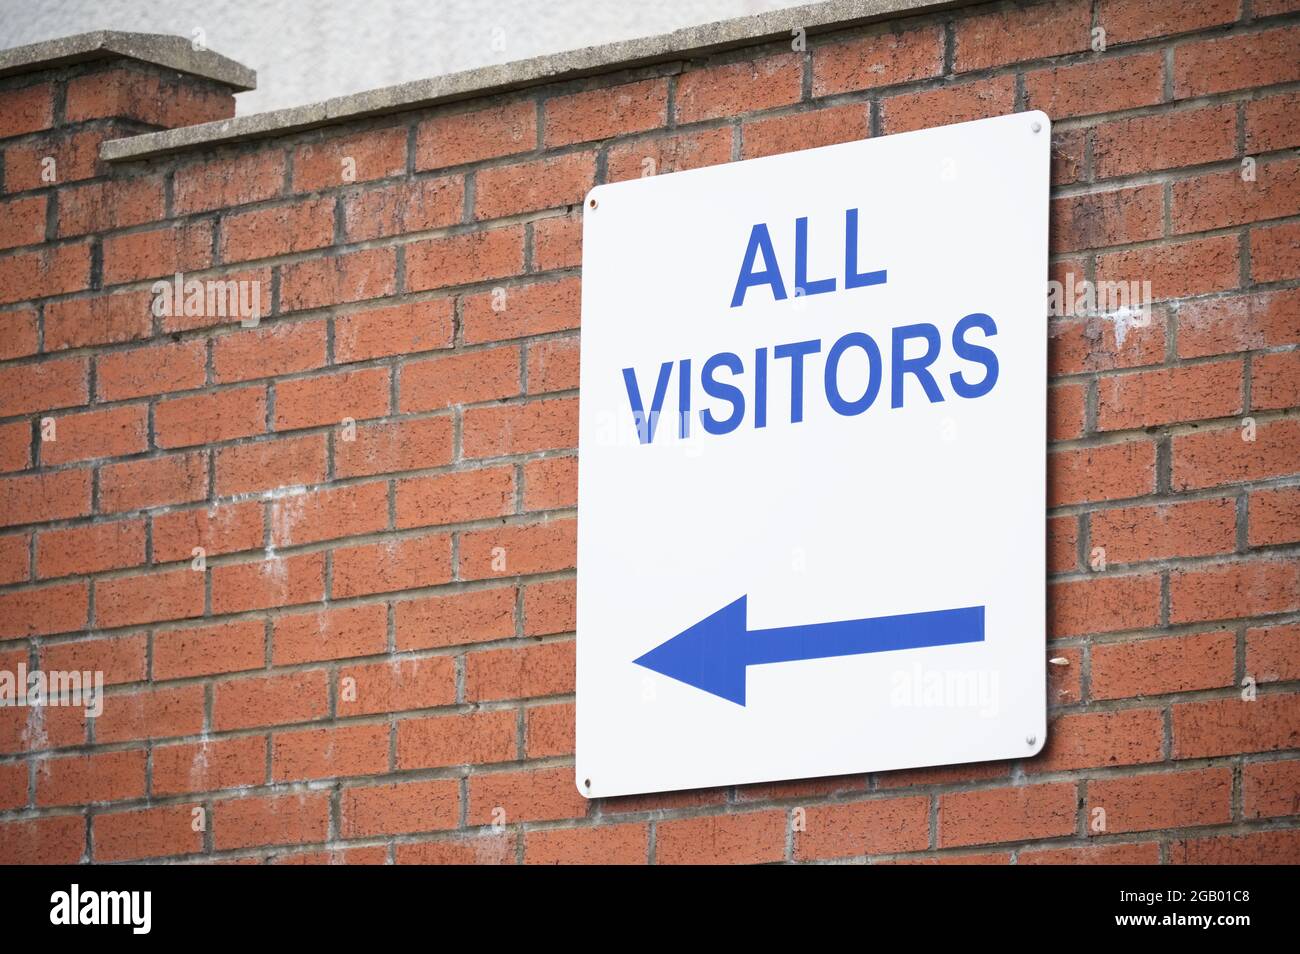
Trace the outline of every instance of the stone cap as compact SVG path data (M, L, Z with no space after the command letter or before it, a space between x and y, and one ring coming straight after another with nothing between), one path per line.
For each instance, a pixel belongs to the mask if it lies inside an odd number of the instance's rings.
M616 42L485 67L348 95L320 102L102 142L99 155L106 161L136 160L229 143L276 136L359 119L503 93L545 84L685 59L781 39L790 41L796 28L814 34L886 19L969 5L984 0L829 0L694 26L659 35Z
M256 89L256 71L212 51L194 49L190 41L180 36L110 31L94 31L3 50L0 50L0 77L33 72L67 64L103 59L124 58L164 67L229 86L234 92Z

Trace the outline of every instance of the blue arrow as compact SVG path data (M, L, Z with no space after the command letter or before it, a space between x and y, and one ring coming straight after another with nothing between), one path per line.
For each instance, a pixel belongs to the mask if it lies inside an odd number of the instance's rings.
M747 628L747 596L743 596L633 661L644 667L743 706L746 701L746 671L748 666L984 641L984 607L980 606L758 630Z

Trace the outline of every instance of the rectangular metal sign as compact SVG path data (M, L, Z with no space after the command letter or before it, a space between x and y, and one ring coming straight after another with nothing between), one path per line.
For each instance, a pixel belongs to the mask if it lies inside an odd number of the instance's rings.
M596 187L584 205L578 520L576 785L594 797L1030 756L1042 747L1046 733L1045 594L1046 303L1050 121L1042 112L1030 112Z

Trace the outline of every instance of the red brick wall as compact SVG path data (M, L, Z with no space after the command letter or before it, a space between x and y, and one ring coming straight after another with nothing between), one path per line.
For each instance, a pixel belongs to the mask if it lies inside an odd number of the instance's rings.
M99 720L68 708L0 710L0 862L190 858L290 861L774 861L848 857L932 861L1300 861L1300 41L1300 5L1292 0L1053 0L1023 8L999 3L813 36L804 52L782 43L150 161L96 163L98 140L228 115L230 98L209 86L122 62L48 70L0 80L0 668L102 669L112 686ZM574 552L581 200L592 184L1025 109L1044 108L1054 119L1053 275L1151 281L1158 305L1149 324L1120 329L1106 317L1051 320L1050 619L1050 744L1035 759L586 802L573 786ZM260 281L266 317L253 329L228 318L151 314L151 283L176 272ZM57 181L40 178L44 156L57 157ZM1105 28L1105 52L1090 50L1093 26Z

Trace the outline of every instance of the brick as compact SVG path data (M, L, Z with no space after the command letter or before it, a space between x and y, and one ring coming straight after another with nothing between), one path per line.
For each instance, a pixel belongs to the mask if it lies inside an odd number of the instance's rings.
M1174 436L1172 444L1172 485L1175 490L1189 490L1288 475L1294 472L1295 462L1300 454L1300 420L1284 419L1257 425L1252 436L1250 427L1231 426Z
M0 202L0 250L43 243L46 235L46 216L47 198L43 196L30 196Z
M1171 227L1175 233L1197 232L1300 214L1300 160L1259 163L1254 181L1244 181L1237 169L1179 180L1172 184Z
M1242 770L1243 814L1246 818L1264 818L1298 814L1300 810L1300 758L1280 761L1262 762L1244 765Z
M1285 92L1248 101L1245 105L1245 150L1249 155L1300 145L1300 92Z
M347 195L342 199L342 217L344 233L350 241L366 241L384 237L448 227L462 221L465 198L465 179L459 175L404 181Z
M156 514L152 519L153 558L155 563L165 563L180 560L192 560L194 548L203 548L206 557L260 548L264 540L263 507L259 502L222 504Z
M625 865L646 864L649 838L647 824L621 824L596 827L556 829L526 832L525 837L524 859L526 864L570 865L576 864Z
M742 126L742 158L754 158L869 138L869 105L858 103L745 122Z
M271 760L272 780L278 782L359 776L382 774L388 769L388 749L389 727L381 724L345 726L276 733L271 738Z
M1236 236L1226 235L1101 254L1097 261L1097 281L1150 281L1154 301L1193 296L1237 288L1240 274L1238 240Z
M565 456L530 461L524 465L524 509L531 511L568 508L577 505L577 457Z
M1104 844L1070 848L1021 850L1017 855L1017 864L1022 865L1154 865L1160 862L1160 846L1157 841L1127 844Z
M1184 772L1169 772L1124 778L1090 780L1087 784L1087 807L1090 817L1097 808L1105 809L1105 834L1227 823L1231 818L1232 770L1226 767Z
M1087 129L1067 129L1053 128L1050 148L1051 164L1051 184L1055 186L1078 182L1084 175L1087 145Z
M575 750L575 707L571 702L563 704L530 706L525 711L525 747L528 758L543 758L553 756L572 756Z
M1107 44L1119 44L1198 31L1210 27L1235 21L1241 13L1241 0L1210 0L1192 5L1170 0L1101 0L1098 7L1098 23L1106 32Z
M415 168L420 171L457 165L534 150L537 145L537 106L531 99L488 108L433 116L416 127Z
M175 128L226 119L234 115L235 106L232 92L223 86L183 76L172 72L141 69L133 66L114 68L72 78L68 81L64 117L68 123L104 117L128 118L154 126Z
M559 215L537 220L531 223L533 238L533 268L539 271L575 267L581 263L581 248L582 218L577 215ZM664 167L678 161L679 152L674 146L671 150L672 159L666 158L670 147L666 144L655 151L657 166L665 172L688 166ZM609 155L607 181L614 181L616 149L611 149ZM693 161L692 157L700 155L694 149L683 147L680 153L685 154L682 161ZM637 160L639 167L643 156Z
M515 525L462 533L460 551L460 578L467 580L548 572L573 568L576 548L575 520L565 519L530 525Z
M212 811L213 846L217 850L230 850L265 845L322 843L327 837L329 820L329 797L326 792L255 796L218 801Z
M460 804L458 782L450 779L443 779L375 786L353 786L343 789L340 801L340 818L343 837L367 837L386 834L401 834L444 830L457 827Z
M157 746L153 747L153 792L158 795L182 794L213 791L261 784L265 780L267 741L261 735L191 743Z
M0 822L0 860L7 864L77 864L83 859L86 843L86 818L81 815L63 815L27 820L12 820Z
M1251 228L1250 235L1251 276L1255 282L1265 282L1278 281L1300 276L1300 221Z
M351 679L356 698L348 700L341 691L336 709L340 717L426 709L449 705L456 701L456 669L454 659L444 656L423 658L403 658L365 665L352 665L338 669L338 683Z
M986 844L1007 841L1019 841L1070 835L1076 832L1076 787L1074 783L1054 783L943 794L939 797L938 842L940 847Z
M43 361L37 364L13 365L0 369L0 415L11 416L36 411L45 411L84 404L88 399L88 362L80 357Z
M445 298L377 308L336 316L334 320L334 359L337 364L452 347L453 319L452 299Z
M656 827L656 864L756 864L783 860L785 856L787 817L784 811L765 811L700 817L660 822Z
M326 671L318 669L284 675L264 676L245 676L217 683L214 690L212 729L219 731L307 722L323 719L329 716L329 691Z
M40 666L46 670L102 672L105 684L109 685L143 681L146 677L146 655L147 641L144 634L103 638L95 638L42 646L40 656Z
M1145 440L1131 440L1126 442L1049 453L1048 480L1048 507L1078 503L1120 499L1145 495L1155 490L1155 444Z
M1251 492L1249 499L1248 512L1248 541L1251 546L1263 546L1300 541L1300 486Z
M898 94L885 98L880 105L882 132L889 134L1001 115L1011 112L1014 108L1015 84L1013 76L1006 76L923 91Z
M204 614L204 574L186 568L99 580L95 584L95 621L97 626L107 628L194 617Z
M265 386L231 388L215 392L159 401L154 407L154 430L157 447L168 449L224 442L264 434L266 430L267 394Z
M1232 158L1237 155L1236 125L1236 106L1225 104L1124 119L1102 124L1093 131L1093 160L1097 178L1135 175L1152 171L1206 163Z
M396 287L396 252L392 247L359 250L285 265L281 268L280 308L285 312L317 308L393 295Z
M1221 361L1189 366L1105 377L1098 384L1098 430L1131 429L1183 421L1234 416L1243 410L1243 364L1239 361Z
M696 130L674 135L646 138L608 146L606 182L614 182L726 163L731 160L733 133L729 126L714 129ZM579 264L581 221L578 217L565 216L534 222L535 247L534 252L538 268L542 270Z
M1274 626L1248 629L1246 635L1246 671L1261 682L1288 681L1300 679L1300 625L1278 625Z
M95 816L93 858L99 862L127 861L187 855L201 852L203 845L203 832L193 828L193 805L169 805L135 810L104 813Z
M200 684L173 688L144 690L139 692L112 695L105 700L104 713L95 720L95 740L97 744L194 735L202 731L204 726L205 690Z
M503 823L510 824L532 821L560 820L586 817L587 801L575 790L572 766L527 771L482 773L469 776L467 823L471 825L495 824L501 816L493 813L496 808L504 812Z
M1236 638L1231 632L1206 632L1128 642L1096 645L1092 648L1090 690L1094 699L1125 698L1224 687L1234 682Z
M136 178L105 181L62 190L58 196L57 234L60 238L110 231L158 221L165 217L164 188L162 178Z
M155 680L167 680L259 669L265 665L265 624L260 620L239 620L211 625L159 631L155 633L153 644L153 676Z
M398 481L396 487L396 526L402 529L424 526L436 526L508 515L514 511L515 482L513 467L500 467L458 472Z
M520 357L518 347L498 347L457 354L443 355L407 362L400 371L399 406L402 412L438 410L456 405L479 403L515 396L520 392Z
M1178 353L1180 358L1197 357L1288 345L1300 339L1300 288L1229 296L1182 304L1179 309Z
M31 534L27 533L0 535L0 583L7 584L27 581L30 577L29 568L29 558Z
M1080 437L1084 435L1086 412L1085 406L1086 394L1086 386L1082 384L1062 384L1048 388L1048 441L1062 441Z
M1162 761L1163 722L1161 710L1151 708L1065 714L1052 719L1047 735L1047 743L1040 754L1027 763L1027 769L1034 773L1042 773L1149 763Z
M1043 110L1056 121L1069 118L1157 105L1163 98L1164 57L1156 52L1123 57L1103 59L1030 71L1025 74L1026 109Z
M115 401L201 387L206 383L206 343L198 340L149 346L101 355L96 359L96 391L101 401Z
M1064 572L1078 568L1078 520L1072 516L1049 518L1047 522L1047 551L1048 569L1050 573Z
M347 419L358 420L384 416L389 412L390 374L388 367L329 373L279 382L276 386L275 429L281 431L340 423Z
M129 750L51 758L37 762L36 777L36 805L42 807L50 807L99 803L142 797L145 792L145 754L143 750Z
M91 506L92 474L90 469L73 469L50 473L0 478L0 525L10 526L22 523L36 523L87 515Z
M538 697L572 692L574 687L574 644L571 640L523 647L473 652L465 660L465 699L472 701L484 701Z
M186 214L242 205L274 198L283 193L286 168L285 155L279 148L241 154L188 164L177 169L174 175L173 205L177 214Z
M326 440L324 435L316 434L226 447L216 452L216 492L222 496L234 494L271 490L292 486L315 484L324 481L326 472Z
M304 322L280 323L264 328L243 330L216 338L212 346L214 382L229 383L311 370L324 366L326 362L327 322L318 320Z
M309 192L357 182L393 177L406 172L406 147L408 135L405 126L387 129L373 130L348 136L332 138L299 146L293 152L292 190L298 192Z
M1300 27L1272 29L1250 34L1240 34L1181 44L1175 48L1172 74L1174 95L1179 98L1199 96L1256 86L1263 86L1300 80Z
M577 328L579 324L580 283L575 277L518 286L467 296L462 299L462 327L465 343L475 344L543 334Z
M572 579L545 582L530 585L524 588L524 635L531 636L547 635L574 631L576 624L576 602L575 583Z
M1170 623L1181 623L1220 619L1230 619L1300 610L1300 559L1279 559L1214 565L1196 569L1175 571L1170 573Z
M0 311L0 360L6 360L35 354L39 349L37 320L35 308L22 307L12 310ZM46 335L49 335L49 306L46 308ZM47 343L47 350L55 349Z
M400 865L410 864L429 865L494 865L515 863L517 834L511 832L502 834L471 834L457 840L448 840L417 842L401 842L396 847L396 863Z
M1169 846L1169 861L1173 864L1225 865L1230 864L1295 864L1300 857L1300 830L1275 830L1236 835L1227 835L1175 841Z
M54 124L54 84L47 82L38 82L16 89L7 89L4 93L4 113L0 125L0 138L6 138L51 128Z
M437 533L403 538L389 538L387 542L335 549L333 557L333 598L339 598L425 587L449 582L452 578L450 535Z
M254 326L269 313L272 303L272 270L270 266L225 272L211 277L201 284L198 279L187 279L182 287L177 289L175 276L155 282L151 287L158 295L159 324L162 332L171 333L214 327L229 327L239 323Z
M805 815L805 828L795 834L794 855L796 860L826 859L925 850L929 844L929 796L909 798L893 798L809 807Z
M26 808L28 801L28 767L26 762L17 762L0 765L0 809ZM0 844L0 857L4 856L1 842Z
M943 64L943 36L940 27L933 26L910 30L887 30L849 41L817 45L812 52L812 93L816 97L911 82L940 75Z
M439 596L399 601L395 606L397 650L406 651L458 645L509 637L515 634L515 587L495 587Z
M516 274L522 271L524 258L523 229L516 225L431 239L408 244L405 249L407 273L406 277L407 291L417 291L487 281Z
M1091 546L1105 549L1105 559L1108 564L1121 564L1182 556L1189 557L1233 552L1236 547L1236 501L1228 497L1181 503L1164 503L1154 506L1137 506L1096 511L1091 518Z
M207 474L208 456L205 451L167 455L101 466L99 473L99 509L101 513L113 513L197 501L206 497L208 490Z
M445 465L451 462L453 455L453 422L449 415L376 423L358 426L352 441L343 440L336 433L334 447L334 465L337 478L394 473Z
M579 204L595 183L595 153L581 152L481 170L476 175L474 217L479 220L498 218L528 212Z
M803 68L802 55L795 53L783 53L757 60L742 60L737 62L687 71L678 77L675 102L675 121L683 124L769 109L797 102L801 97Z
M145 562L145 529L143 520L121 520L91 525L43 531L36 536L36 572L38 578L50 578L137 566Z
M524 403L467 409L463 417L463 453L468 458L487 458L575 447L577 442L577 398L552 398Z
M271 508L271 545L277 547L296 546L328 539L371 533L385 529L388 523L387 507L388 489L384 481L319 490L275 500Z
M402 770L467 765L478 765L516 760L517 713L513 708L415 719L403 719L397 722L397 769Z
M1063 638L1077 635L1137 629L1159 625L1160 610L1160 579L1158 575L1143 575L1127 576L1098 575L1089 578L1051 583L1048 588L1048 619L1051 638Z
M528 394L548 394L557 391L577 391L578 338L551 338L546 341L536 342L528 345Z
M84 707L68 707L48 708L38 716L32 708L7 707L0 711L0 739L5 751L11 753L48 752L73 746L80 747L86 744L88 718Z
M284 557L276 556L248 562L222 565L211 570L211 602L213 614L232 613L322 601L325 594L325 562L323 553L315 552Z
M547 99L544 105L544 147L549 148L646 131L663 127L667 121L668 79L660 77L612 87L600 88Z
M149 230L107 237L103 241L103 279L105 286L162 276L171 277L177 272L183 273L207 268L212 264L213 226L210 220L193 220L183 224L173 223Z
M37 250L16 253L0 258L0 304L30 300L77 291L89 288L91 263L88 242L45 247Z
M329 196L299 202L223 216L221 228L220 255L225 264L313 250L331 245L334 237L334 200Z
M1252 363L1251 404L1254 409L1284 409L1300 406L1300 351L1291 351L1286 353L1257 356Z
M12 145L5 149L4 190L11 193L47 187L51 184L48 177L53 176L56 182L63 185L97 176L102 169L98 156L100 144L105 140L129 134L128 128L116 125L110 125L105 128L75 132L62 132L20 145Z
M326 660L375 655L385 652L387 645L387 607L382 604L367 604L355 606L323 608L310 612L279 616L274 619L272 633L273 663L278 666Z
M1053 253L1059 253L1133 243L1160 238L1164 229L1163 186L1151 186L1089 193L1052 200L1050 240Z

